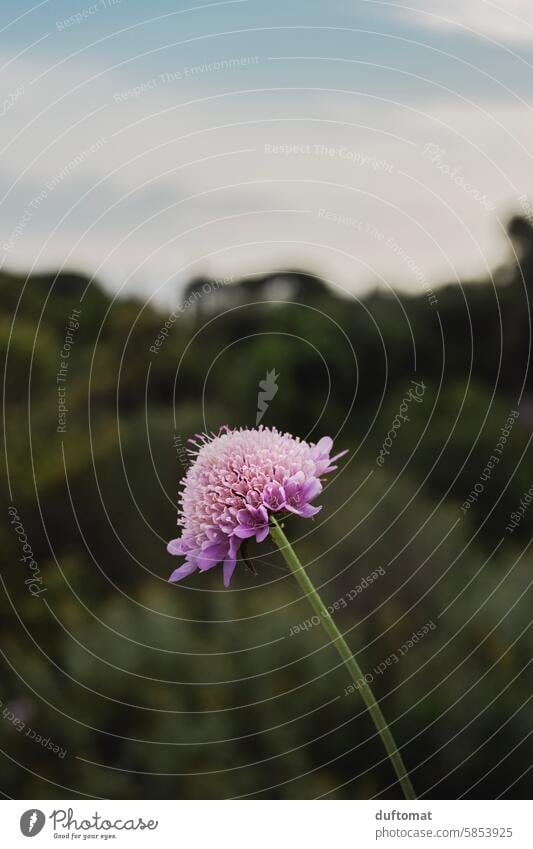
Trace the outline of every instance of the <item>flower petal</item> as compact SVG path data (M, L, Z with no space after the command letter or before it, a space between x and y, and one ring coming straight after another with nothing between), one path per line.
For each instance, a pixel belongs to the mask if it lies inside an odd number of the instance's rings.
M201 571L205 571L213 567L223 560L224 560L228 552L228 542L221 542L209 545L200 551L196 557L196 560L198 567Z
M286 496L284 487L276 482L265 485L263 496L263 504L269 509L275 512L284 508L286 501Z
M197 567L196 563L191 561L186 561L186 562L172 572L172 573L168 579L168 582L177 582L191 574L196 571Z
M239 538L235 537L231 537L229 543L229 549L227 557L224 562L223 567L223 574L224 586L228 588L232 576L236 566L236 560L238 549L241 543Z
M178 556L179 555L183 556L193 547L190 542L181 537L170 541L167 545L167 551L169 554Z
M301 493L301 497L302 501L306 503L311 501L319 495L323 488L321 483L318 478L313 478L302 486Z
M236 567L236 559L224 561L223 568L223 577L224 587L228 588L230 584L231 578Z
M317 514L322 508L322 506L315 507L309 504L306 504L301 507L299 511L299 515L304 518L309 518Z
M323 436L319 441L312 449L316 457L322 457L329 454L333 446L333 442L332 438L328 436Z
M286 509L294 514L304 518L309 518L317 514L322 508L321 506L317 507L307 504L300 505L299 507L294 507L287 503Z
M246 539L254 536L256 532L255 529L247 525L238 525L233 529L233 534L241 539Z
M347 449L340 452L330 459L330 462L334 462L344 456L348 453L349 453L349 449Z
M259 543L263 542L269 534L270 530L268 524L258 530L256 534L256 541Z

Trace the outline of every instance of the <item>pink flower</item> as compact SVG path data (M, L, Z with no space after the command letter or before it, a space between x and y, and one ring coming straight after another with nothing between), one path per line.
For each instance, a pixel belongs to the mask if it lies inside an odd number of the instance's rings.
M254 537L258 543L264 541L269 533L269 512L287 511L305 518L315 515L321 509L310 504L322 490L321 476L337 468L331 464L346 452L330 457L333 441L326 436L314 445L272 428L260 427L256 429L221 430L218 436L199 435L194 442L196 458L185 475L179 501L178 524L182 529L181 536L169 542L167 549L170 554L185 557L185 562L172 573L169 580L175 582L198 570L205 571L222 562L225 587L229 585L235 567L239 546L244 539Z

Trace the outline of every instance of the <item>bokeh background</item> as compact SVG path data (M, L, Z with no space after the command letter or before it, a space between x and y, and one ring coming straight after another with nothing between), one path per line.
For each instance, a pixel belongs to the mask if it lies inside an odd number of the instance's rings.
M218 568L175 586L166 581L176 562L164 548L175 532L179 481L190 462L187 439L195 433L256 424L264 381L275 388L261 422L315 441L327 433L346 454L325 487L322 512L312 521L290 520L287 532L374 687L421 798L527 798L532 789L531 540L533 525L531 326L530 297L533 290L532 126L533 14L526 2L418 3L417 8L382 2L150 4L129 1L8 3L1 10L0 331L3 359L3 498L0 639L0 792L13 798L400 798L398 786L361 701L295 583L268 542L250 549L257 577L241 563L227 591Z

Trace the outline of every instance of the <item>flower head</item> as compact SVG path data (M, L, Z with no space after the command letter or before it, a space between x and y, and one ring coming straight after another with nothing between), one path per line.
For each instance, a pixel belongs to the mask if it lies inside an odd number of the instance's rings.
M170 554L185 557L185 562L172 573L169 580L175 582L198 570L205 571L223 562L224 586L228 586L235 567L239 547L243 540L253 537L260 543L269 535L269 513L286 511L308 519L322 508L310 505L323 489L320 477L337 468L332 463L346 452L330 457L333 441L326 436L314 445L272 428L260 427L256 429L222 429L218 436L199 435L193 440L195 459L185 475L179 501L178 524L182 530L181 536L169 542L167 549Z

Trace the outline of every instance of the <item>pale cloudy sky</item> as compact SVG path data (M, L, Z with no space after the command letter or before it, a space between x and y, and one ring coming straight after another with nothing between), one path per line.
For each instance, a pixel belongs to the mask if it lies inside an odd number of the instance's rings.
M374 0L190 2L118 0L46 0L37 4L4 0L0 12L0 57L2 96L0 107L0 260L4 267L27 271L65 267L96 275L113 289L175 301L177 287L192 274L234 275L291 265L318 271L340 288L357 293L373 282L419 290L423 278L430 284L486 273L509 257L504 223L520 206L520 197L533 193L533 6L526 1L435 0L406 4Z

